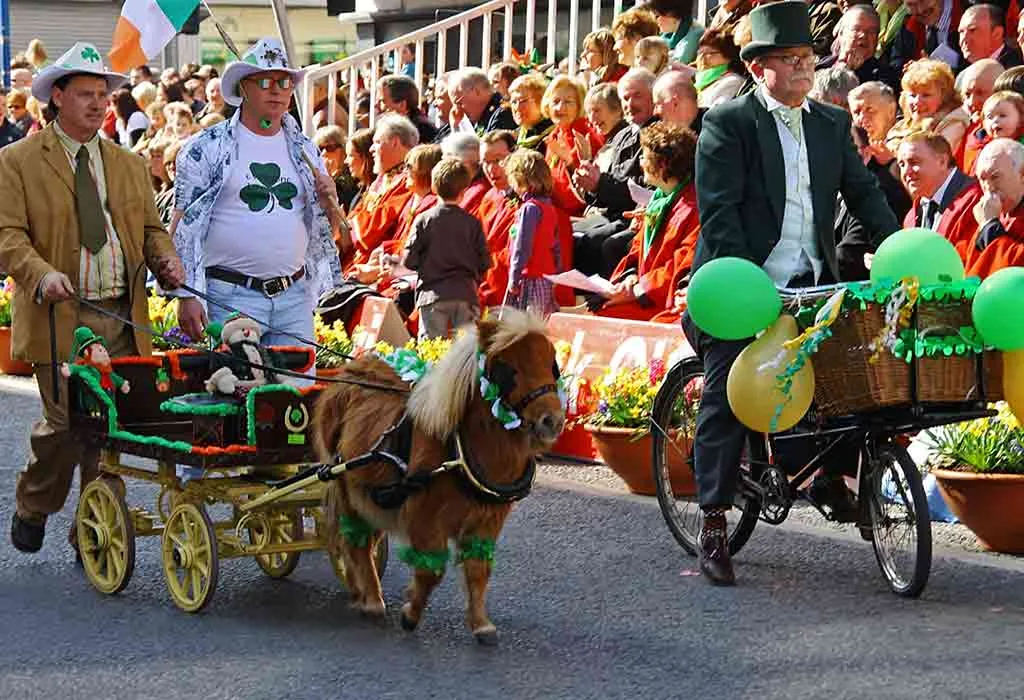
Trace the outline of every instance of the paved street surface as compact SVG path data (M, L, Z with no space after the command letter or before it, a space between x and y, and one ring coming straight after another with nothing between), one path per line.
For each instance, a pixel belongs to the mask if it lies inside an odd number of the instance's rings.
M870 545L850 536L807 527L759 528L737 562L741 585L735 589L713 589L694 574L695 564L672 540L654 503L546 481L515 511L501 540L489 607L502 639L498 649L478 648L462 623L462 588L453 575L436 591L421 628L410 636L399 629L396 616L408 570L393 560L384 579L389 618L383 625L365 621L350 610L322 552L306 556L288 581L270 581L249 558L222 562L218 591L207 610L195 616L178 611L165 590L155 538L141 541L134 578L121 596L103 597L88 587L66 543L69 510L51 520L44 551L33 557L18 554L7 540L17 472L24 462L28 428L40 410L31 384L0 380L0 699L123 698L193 699L462 698L856 698L1024 698L1024 565L1013 559L940 551L929 587L920 601L905 601L889 593L877 569ZM150 505L155 491L129 485L129 503Z

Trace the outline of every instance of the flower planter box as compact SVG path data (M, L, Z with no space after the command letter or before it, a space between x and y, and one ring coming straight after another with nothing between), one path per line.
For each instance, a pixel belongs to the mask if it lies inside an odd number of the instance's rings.
M0 373L18 376L29 376L33 374L33 369L31 364L18 360L11 359L11 327L0 327Z
M935 477L942 495L952 512L975 534L982 545L991 550L1005 553L1024 554L1024 512L1019 505L1024 502L1024 475L1008 474L984 474L936 469L931 471Z
M652 461L652 439L649 433L635 439L635 429L585 425L586 430L590 433L594 443L604 463L622 478L631 492L641 495L656 495ZM692 471L684 458L674 450L669 450L669 466L675 496L691 496L697 493ZM683 455L689 454L692 443L690 437L680 436L675 439Z

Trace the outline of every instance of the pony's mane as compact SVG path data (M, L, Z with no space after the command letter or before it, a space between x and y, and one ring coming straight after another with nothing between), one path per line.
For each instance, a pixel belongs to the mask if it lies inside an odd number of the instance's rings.
M478 387L476 354L479 343L479 335L476 326L468 326L445 356L414 387L409 398L407 410L416 425L433 438L444 440L451 436L463 419L467 408ZM487 356L499 353L532 333L546 333L543 320L529 313L506 308L488 340Z

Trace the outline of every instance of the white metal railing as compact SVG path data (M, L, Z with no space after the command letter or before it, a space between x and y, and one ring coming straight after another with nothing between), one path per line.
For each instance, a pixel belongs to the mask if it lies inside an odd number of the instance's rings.
M458 69L468 67L470 44L470 24L478 20L482 23L481 67L486 69L494 62L512 58L514 13L519 0L491 0L481 5L328 65L314 65L307 70L302 97L303 129L310 136L313 131L312 87L315 83L326 78L328 94L327 123L335 124L337 113L336 91L343 85L348 85L349 133L356 129L356 107L360 75L364 77L369 90L371 124L375 122L378 102L378 83L389 55L396 72L400 64L400 53L403 46L412 43L415 47L415 81L422 96L425 83L426 42L431 39L435 40L436 62L435 76L449 71L447 57L448 31L459 28ZM576 75L583 36L580 35L580 0L570 0L568 36L565 44L569 75ZM546 29L545 64L555 64L560 43L558 32L559 0L546 0ZM528 56L535 47L537 22L538 0L525 0L523 52ZM501 56L492 56L495 19L503 21L503 40ZM602 0L591 0L591 31L602 27ZM706 14L708 0L697 0L697 16L703 18ZM624 0L612 0L613 16L622 13ZM644 0L631 0L630 5L640 5Z

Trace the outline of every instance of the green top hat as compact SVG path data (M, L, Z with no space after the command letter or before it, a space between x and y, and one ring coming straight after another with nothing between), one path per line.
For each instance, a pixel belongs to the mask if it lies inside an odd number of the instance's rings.
M750 14L752 40L740 50L741 60L748 61L777 49L813 46L810 30L810 22L806 3L800 0L787 0L782 2L775 2L757 7Z
M89 328L84 326L80 326L74 331L72 350L72 358L78 359L86 348L96 343L105 344L104 340L101 336L97 335Z

